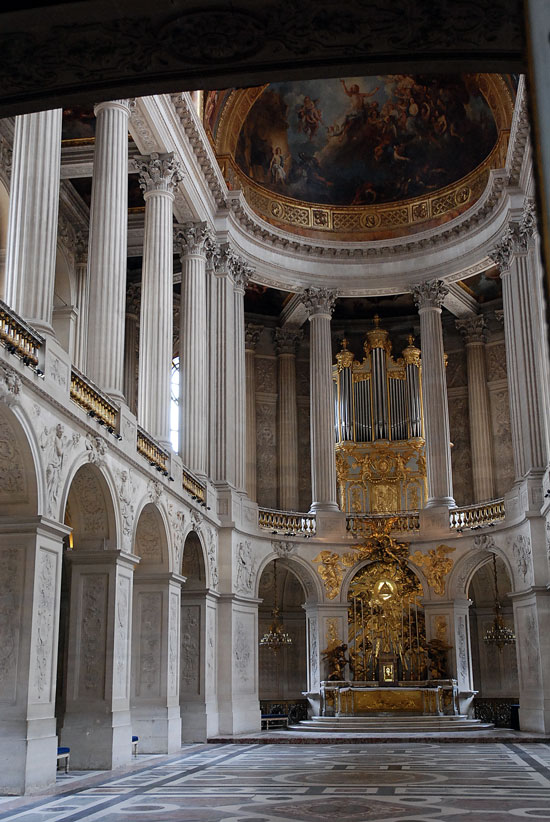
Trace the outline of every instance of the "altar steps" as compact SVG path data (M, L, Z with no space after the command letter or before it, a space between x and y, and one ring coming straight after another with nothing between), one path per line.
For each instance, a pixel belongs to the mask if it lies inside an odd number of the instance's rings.
M379 734L386 735L403 734L460 733L476 731L493 731L494 725L490 723L485 723L478 719L471 719L465 715L447 716L389 715L371 715L369 716L341 717L317 717L289 726L289 730L296 733L315 734L333 733L342 734L350 733L355 734Z

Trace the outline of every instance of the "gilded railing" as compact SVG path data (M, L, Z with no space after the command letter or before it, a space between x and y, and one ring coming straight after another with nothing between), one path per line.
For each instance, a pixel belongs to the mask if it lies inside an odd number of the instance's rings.
M38 352L45 341L32 327L28 325L0 299L0 342L12 353L19 357L25 364L37 369L38 361Z
M487 526L505 519L505 510L504 501L501 497L500 499L454 509L449 512L451 529L458 530L477 528Z
M142 428L138 425L137 430L137 450L139 454L149 461L150 465L160 471L167 477L168 473L167 467L169 458L169 452L165 450Z
M389 525L390 519L395 521L391 523L390 532L415 532L419 530L419 514L416 510L411 512L391 513L380 515L348 515L346 518L346 524L347 530L358 536L368 536L373 533L385 532Z
M188 492L191 496L201 503L206 504L206 487L195 477L187 470L184 468L182 472L182 481L184 490Z
M110 433L114 433L116 427L118 415L118 407L112 403L107 396L103 393L85 376L77 369L73 366L71 370L71 379L70 396L73 401L87 412L90 417L96 418L99 424L106 425Z
M259 508L259 527L270 531L274 533L288 535L302 535L311 536L315 534L316 528L316 524L315 515L290 512L279 511L271 509Z

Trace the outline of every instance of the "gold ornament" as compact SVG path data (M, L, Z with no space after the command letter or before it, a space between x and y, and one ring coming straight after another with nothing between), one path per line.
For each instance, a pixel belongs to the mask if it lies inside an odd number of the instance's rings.
M343 575L343 569L340 563L340 557L337 553L326 550L322 550L313 561L320 563L318 567L318 571L324 583L328 599L334 599L340 592Z
M440 544L437 548L431 549L425 554L418 550L411 556L411 560L420 568L424 571L429 585L437 595L443 596L445 591L446 577L452 569L453 564L453 560L445 555L455 550L455 547L446 546L445 544Z

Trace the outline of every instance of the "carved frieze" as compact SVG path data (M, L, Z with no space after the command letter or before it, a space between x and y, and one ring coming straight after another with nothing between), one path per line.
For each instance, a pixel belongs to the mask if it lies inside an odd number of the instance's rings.
M59 502L59 494L61 487L65 455L68 450L76 447L80 439L80 433L74 433L70 436L65 435L65 429L63 424L59 423L53 427L44 426L40 439L40 447L44 454L46 484L48 504L48 512L50 516L56 516Z
M235 591L247 594L252 594L255 579L256 559L252 554L251 543L247 540L243 540L236 545L235 568Z
M201 660L200 647L200 605L182 605L181 612L181 658L180 662L182 698L187 694L198 694L200 690L200 664Z

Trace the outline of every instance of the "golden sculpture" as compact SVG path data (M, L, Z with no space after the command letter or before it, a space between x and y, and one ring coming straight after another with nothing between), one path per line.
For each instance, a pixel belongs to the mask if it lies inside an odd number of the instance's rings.
M418 550L411 556L411 560L420 568L424 571L429 585L437 595L444 596L445 590L446 578L453 566L453 560L445 555L455 550L455 547L451 547L444 544L439 544L436 549L431 549L425 554Z
M334 599L340 592L344 570L340 562L340 557L337 553L326 550L322 550L313 561L319 563L318 570L324 583L328 599Z

